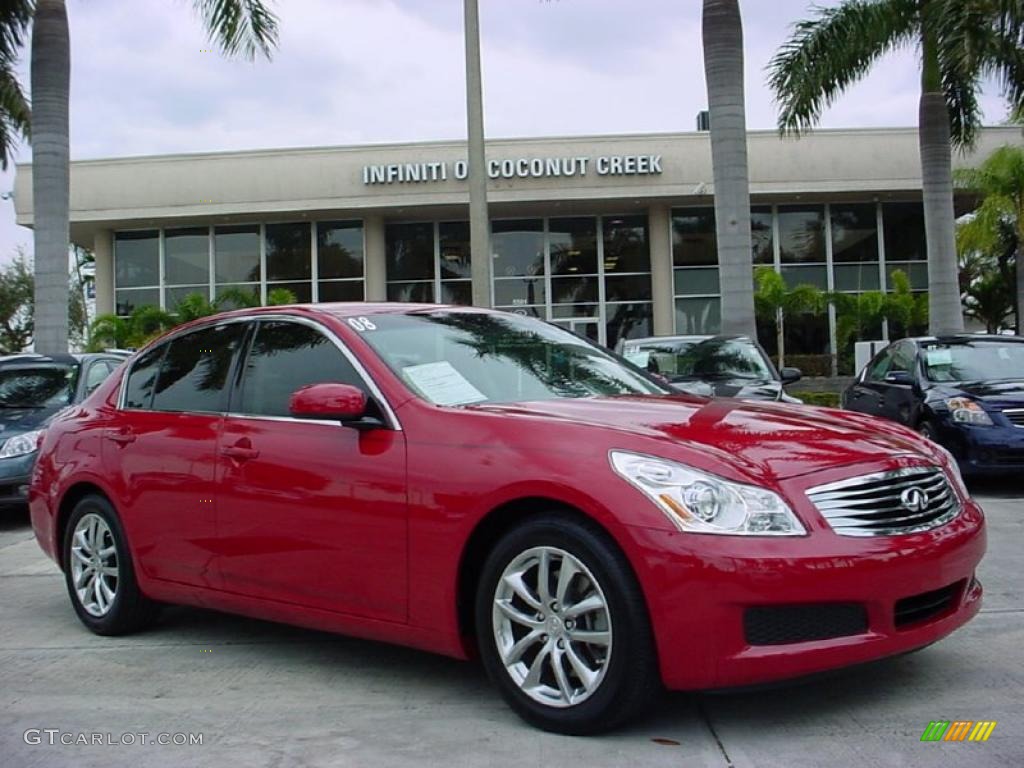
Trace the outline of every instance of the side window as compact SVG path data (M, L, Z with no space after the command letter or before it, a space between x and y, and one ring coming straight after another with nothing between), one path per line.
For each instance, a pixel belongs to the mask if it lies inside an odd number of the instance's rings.
M890 347L882 353L869 367L868 373L866 377L868 381L877 382L883 381L885 376L891 369L893 361L894 349Z
M226 410L227 400L226 384L233 359L243 337L246 325L242 323L232 323L203 329L180 336L171 341L161 367L154 393L152 409L161 411L218 412Z
M162 358L168 347L164 344L145 353L135 362L125 384L124 408L147 409L151 407L153 391Z
M95 360L90 365L86 374L85 387L85 394L90 394L108 377L112 369L105 360Z
M244 414L278 416L290 416L288 404L291 395L300 388L312 384L330 382L350 384L366 392L365 384L351 364L333 342L316 329L300 323L281 321L266 321L259 324L248 354L242 379L240 402L233 410Z
M896 346L893 358L893 363L891 371L897 371L909 373L913 373L914 353L913 347L905 342Z

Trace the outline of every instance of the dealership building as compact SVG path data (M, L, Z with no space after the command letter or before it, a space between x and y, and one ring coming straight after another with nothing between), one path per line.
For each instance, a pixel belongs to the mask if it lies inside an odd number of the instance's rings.
M301 302L379 300L470 303L471 286L465 142L422 143L189 154L76 161L71 166L71 239L95 252L97 312L125 314L144 304L172 310L184 296L197 292L214 299L228 287L249 291L263 302L275 288L289 288ZM720 322L719 278L715 244L710 135L693 133L498 140L488 142L492 275L490 293L495 307L548 319L611 346L622 338L656 334L717 332ZM928 287L917 129L820 130L798 140L780 138L776 132L751 132L748 137L754 264L775 267L791 286L808 282L823 289L854 292L887 288L893 270L905 270L915 291ZM801 322L790 343L792 352L827 353L835 334L835 315ZM955 164L975 164L1000 145L1021 143L1021 128L985 128L972 152L954 156ZM31 164L18 167L15 195L18 224L32 226Z

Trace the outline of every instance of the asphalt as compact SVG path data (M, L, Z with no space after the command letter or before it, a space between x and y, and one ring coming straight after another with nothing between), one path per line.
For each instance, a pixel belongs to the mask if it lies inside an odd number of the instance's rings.
M1024 489L1016 479L974 489L990 520L990 549L979 573L987 591L982 613L967 627L924 651L806 683L747 693L665 695L648 717L626 729L603 737L573 738L543 733L524 725L503 705L478 666L400 648L192 609L170 608L155 629L132 637L102 638L89 634L75 619L57 569L39 550L23 513L0 513L0 765L7 767L188 766L576 766L777 767L812 766L1024 766ZM998 724L986 743L921 743L920 736L931 720L997 720ZM60 744L81 733L127 740L126 734L202 734L202 745L133 744Z

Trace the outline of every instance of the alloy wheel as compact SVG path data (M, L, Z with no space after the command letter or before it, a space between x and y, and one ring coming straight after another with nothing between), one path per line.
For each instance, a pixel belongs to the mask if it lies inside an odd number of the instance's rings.
M103 617L110 611L116 597L119 583L119 564L116 545L109 525L99 514L87 513L79 520L74 531L71 544L71 571L73 588L81 606L90 616Z
M612 628L607 601L599 583L590 570L576 556L556 547L540 546L523 551L505 567L495 590L492 612L492 625L498 654L507 672L521 691L535 701L551 707L565 708L579 704L594 694L604 679L612 653Z

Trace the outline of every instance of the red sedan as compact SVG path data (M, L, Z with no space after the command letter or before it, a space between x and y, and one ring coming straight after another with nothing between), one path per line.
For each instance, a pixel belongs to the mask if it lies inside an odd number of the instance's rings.
M952 632L978 613L982 589L974 574L986 546L983 516L946 451L901 426L839 411L674 394L647 373L566 331L530 318L479 309L397 304L343 304L243 310L183 325L137 354L87 400L63 414L44 435L30 490L31 519L41 547L63 568L73 607L86 627L99 634L122 634L149 624L161 603L189 604L398 643L463 658L478 655L509 704L529 722L557 732L586 733L612 728L640 710L659 688L700 689L749 685L813 673L921 648Z

